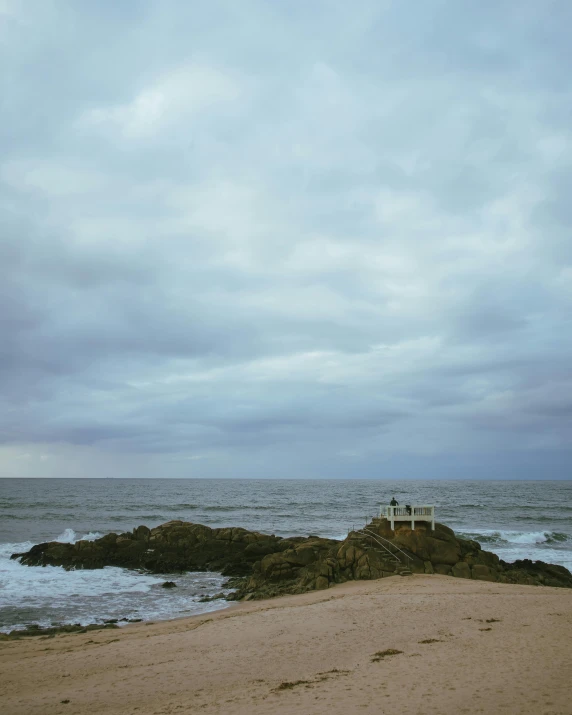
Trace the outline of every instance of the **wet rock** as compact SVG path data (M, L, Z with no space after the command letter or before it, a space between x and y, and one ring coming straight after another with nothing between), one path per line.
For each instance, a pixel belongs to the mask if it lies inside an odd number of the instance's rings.
M405 565L414 573L431 573L495 582L566 587L572 587L572 574L563 567L525 560L510 564L500 561L496 555L483 550L477 542L456 537L452 530L438 523L432 531L426 523L417 524L415 530L406 524L399 524L394 531L386 520L375 520L367 526L369 533L351 532L343 541L321 538L317 536L282 538L235 527L217 529L182 521L172 521L152 529L141 525L129 533L107 535L99 539L68 544L53 542L36 545L27 552L11 556L30 566L51 565L67 568L100 568L110 565L168 574L189 571L216 571L230 577L224 587L235 589L231 594L205 598L225 597L230 600L254 599L325 589L336 583L383 578L393 575ZM167 588L176 585L171 580L163 585Z
M161 584L161 587L165 589L170 589L178 587L176 586L178 585L174 582L172 581L165 581L165 582Z
M86 633L93 630L112 629L120 627L114 623L107 622L99 624L92 624L85 626L78 624L61 625L53 627L42 627L36 624L30 624L24 629L13 630L6 634L0 634L0 640L12 640L19 639L23 637L42 636L53 636L58 634L75 633Z
M219 593L212 595L203 595L200 599L199 597L199 602L202 603L209 602L217 600L222 600L226 598L226 594L223 592L219 592Z

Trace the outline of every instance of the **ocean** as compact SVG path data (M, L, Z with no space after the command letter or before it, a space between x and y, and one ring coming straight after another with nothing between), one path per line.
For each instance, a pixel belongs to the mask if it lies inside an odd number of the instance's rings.
M0 632L33 624L91 623L114 619L151 621L185 616L226 607L224 598L204 603L200 598L222 592L225 579L218 574L196 573L172 576L178 588L168 590L161 587L165 577L110 567L93 571L68 571L55 567L27 567L9 559L12 553L28 550L33 544L54 540L70 542L96 538L106 533L130 531L141 523L152 527L176 518L216 527L235 526L283 536L316 534L342 540L353 527L359 527L377 513L380 503L388 503L393 495L400 503L436 504L436 520L453 528L458 535L473 538L508 562L525 557L562 565L572 570L572 481L461 481L292 480L104 479L0 479Z

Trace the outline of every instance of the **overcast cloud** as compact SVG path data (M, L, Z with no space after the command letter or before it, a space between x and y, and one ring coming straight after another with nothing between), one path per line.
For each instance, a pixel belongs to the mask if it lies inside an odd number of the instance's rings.
M0 0L0 476L421 477L570 478L572 459L572 45L570 0L486 0L228 1Z

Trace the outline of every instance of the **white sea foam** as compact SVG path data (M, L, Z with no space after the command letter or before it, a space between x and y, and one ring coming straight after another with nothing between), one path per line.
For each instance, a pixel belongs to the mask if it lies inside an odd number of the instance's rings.
M92 541L101 537L103 534L96 532L90 532L82 536L78 536L78 535L74 530L70 528L66 528L63 533L58 536L55 540L56 542L74 544L78 541Z
M571 539L568 534L551 531L534 531L526 532L515 530L476 529L464 531L459 530L459 536L473 539L481 543L483 548L494 552L502 559L508 562L522 559L539 560L549 563L558 564L570 569L572 568L572 552L569 547Z
M520 532L505 530L501 530L496 532L493 531L489 532L491 536L495 536L498 534L499 539L508 543L523 544L538 544L547 542L550 536L550 532L536 531L538 532ZM486 534L487 532L484 531L480 533Z
M501 537L510 543L523 544L538 544L545 543L550 539L551 533L549 532L538 532L518 533L503 531L501 531Z
M484 544L513 544L530 545L548 543L564 542L569 540L568 535L550 531L537 531L527 532L511 530L476 529L465 531L459 530L459 535L474 539Z
M47 626L54 622L87 624L108 619L165 619L218 609L228 605L224 600L200 603L199 596L221 592L224 578L216 573L191 573L170 577L177 582L177 589L167 590L160 587L166 577L109 566L102 569L65 571L62 567L47 566L42 568L23 566L18 561L10 559L11 554L25 552L33 546L31 542L0 544L0 630L5 632L32 622ZM67 529L57 540L73 543L79 539L73 530ZM80 538L98 538L93 533Z
M56 601L81 596L95 597L108 593L129 593L146 592L153 584L163 582L160 577L130 571L116 567L108 567L96 570L79 570L67 571L60 567L48 566L40 568L23 566L15 560L10 560L10 555L15 552L22 552L32 547L31 542L21 544L4 544L0 546L0 589L2 593L2 605L40 605L49 597Z

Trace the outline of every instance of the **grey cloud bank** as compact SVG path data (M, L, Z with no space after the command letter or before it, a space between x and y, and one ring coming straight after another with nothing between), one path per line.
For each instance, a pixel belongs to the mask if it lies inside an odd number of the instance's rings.
M569 29L572 13L569 2L335 2L149 2L0 2L0 477L417 477L570 478L572 459L572 217L570 209L572 151Z

